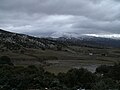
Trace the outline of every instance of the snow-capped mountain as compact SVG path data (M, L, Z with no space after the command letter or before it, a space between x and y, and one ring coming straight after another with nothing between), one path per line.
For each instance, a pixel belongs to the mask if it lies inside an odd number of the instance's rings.
M24 34L19 34L6 31L0 29L0 43L3 47L3 45L7 47L12 45L12 46L17 48L22 46L22 47L43 48L41 47L47 48L48 46L48 49L51 45L55 46L59 43L61 43L67 45L73 45L82 46L97 47L120 47L120 39L118 38L114 38L116 37L112 38L112 37L110 38L104 37L106 36L101 37L90 35L86 35L74 33L53 33L50 37L46 38L47 37L43 38L35 37Z
M97 47L101 46L106 47L120 47L120 38L119 34L112 34L114 35L110 34L110 37L108 34L106 35L90 34L84 34L70 33L55 33L54 36L55 34L57 38L56 39L56 40L61 41L65 43L68 43L74 45L79 45L83 46L81 45L90 46L96 46L94 47L98 46Z
M70 38L68 39L75 37L73 38L78 38L80 35L76 33L64 32L56 32L52 34L51 35L52 38L57 38L61 37Z
M88 38L86 39L91 39L95 37L99 38L103 38L114 39L120 40L120 34L82 34L71 32L54 32L56 33L52 33L49 37L55 38L64 37L68 39L72 38L83 39Z
M98 37L105 38L118 39L120 40L120 34L83 34L86 36Z

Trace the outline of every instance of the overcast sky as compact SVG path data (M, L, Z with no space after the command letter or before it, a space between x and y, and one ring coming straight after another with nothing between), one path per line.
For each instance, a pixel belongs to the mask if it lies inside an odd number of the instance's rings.
M26 33L31 35L42 36L57 35L63 33L83 34L88 34L86 35L93 34L110 34L119 35L120 33L120 4L119 0L0 0L0 28L10 31L22 33Z

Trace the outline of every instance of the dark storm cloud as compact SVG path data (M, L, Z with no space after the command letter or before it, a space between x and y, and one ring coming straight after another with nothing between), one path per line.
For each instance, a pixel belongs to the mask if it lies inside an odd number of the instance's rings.
M0 27L8 30L18 32L31 34L39 36L40 35L46 35L50 34L51 35L56 35L53 33L64 33L68 32L84 34L95 33L120 33L120 29L119 31L120 25L120 11L119 13L120 8L120 4L119 0L0 0Z

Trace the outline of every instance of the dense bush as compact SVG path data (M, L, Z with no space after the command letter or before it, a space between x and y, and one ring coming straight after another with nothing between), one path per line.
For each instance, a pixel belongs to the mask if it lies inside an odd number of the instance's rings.
M66 74L61 74L63 73L58 74L58 77L62 84L63 82L66 86L71 88L79 86L80 87L87 88L91 88L92 84L95 83L96 79L96 76L87 70L82 68L80 69L73 69L69 70Z
M96 69L96 73L105 74L109 72L110 68L108 67L111 67L106 65L102 65L97 68Z
M0 59L0 65L5 65L3 64L12 65L14 64L12 63L10 58L7 56L1 56Z
M100 74L98 75L102 76L98 78L100 79L99 82L96 83L98 84L94 85L98 88L99 87L100 89L100 87L105 89L101 89L103 90L107 90L105 88L113 89L117 88L117 90L120 90L120 64L119 63L117 64L112 65L114 66L109 66L103 65L97 68L96 70L96 74ZM100 90L99 88L98 90Z
M102 79L95 83L94 87L93 85L93 90L118 90L119 86L119 84L118 84L113 80L110 78L106 78Z
M103 65L97 68L96 70L96 74L102 74L104 78L110 78L114 80L118 80L119 82L120 78L120 64L116 64L112 66L109 66Z
M87 70L82 68L80 69L72 69L70 70L66 73L60 73L57 75L53 75L55 74L46 71L40 66L36 67L32 65L27 67L14 66L8 65L4 64L6 65L0 65L0 90L21 90L36 89L45 90L45 88L48 88L50 90L76 90L79 88L84 88L94 90L107 90L111 89L112 90L114 89L119 90L120 84L120 64L117 64L113 66L105 66L101 66L96 69L96 73L92 73ZM101 76L97 75L99 74L104 74ZM107 68L109 67L109 69Z

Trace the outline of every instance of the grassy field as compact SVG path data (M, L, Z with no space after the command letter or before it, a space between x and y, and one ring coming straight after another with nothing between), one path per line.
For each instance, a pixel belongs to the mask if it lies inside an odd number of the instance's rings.
M66 72L67 71L71 68L82 68L80 67L86 68L93 72L94 72L95 68L100 65L103 64L105 64L110 65L120 61L120 49L116 48L102 49L94 48L82 47L74 46L70 46L66 48L64 48L60 51L47 49L48 50L34 49L25 49L24 52L16 51L8 51L0 52L0 56L1 56L5 55L10 57L15 65L25 65L23 66L30 65L41 65L48 71L56 73L62 72Z

